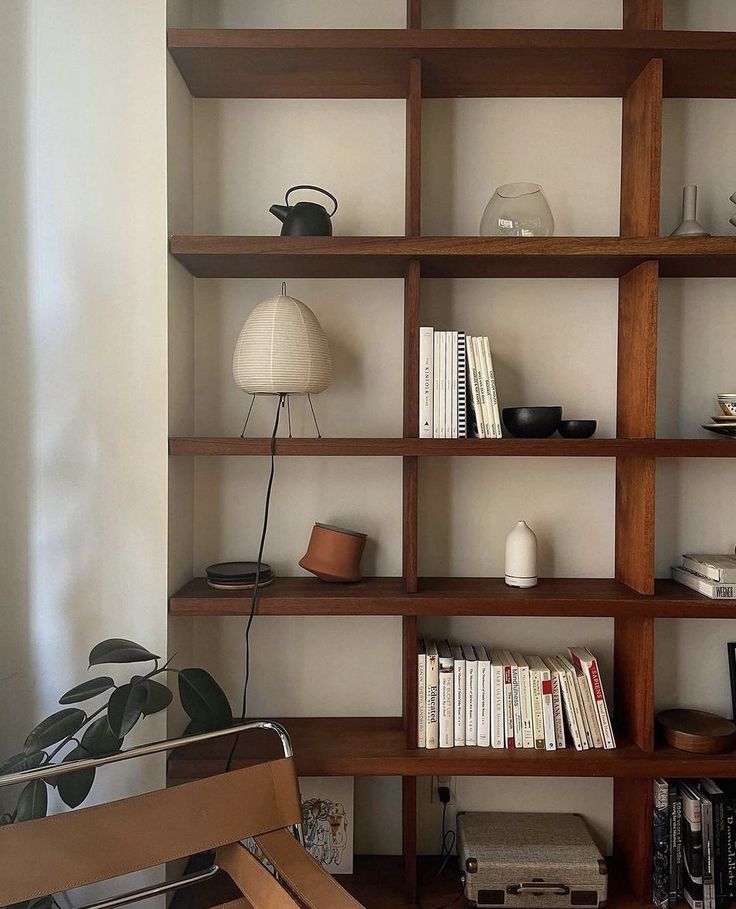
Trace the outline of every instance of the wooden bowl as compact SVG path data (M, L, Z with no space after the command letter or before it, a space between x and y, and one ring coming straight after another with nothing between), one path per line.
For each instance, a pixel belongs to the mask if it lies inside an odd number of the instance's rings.
M679 708L660 711L656 717L658 724L662 728L665 740L673 747L683 751L704 754L714 754L731 752L736 744L736 724L721 716L700 710Z

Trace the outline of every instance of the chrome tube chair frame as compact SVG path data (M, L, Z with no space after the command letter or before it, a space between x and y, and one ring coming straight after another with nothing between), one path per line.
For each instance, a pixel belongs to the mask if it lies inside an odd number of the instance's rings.
M286 730L279 724L269 721L247 721L223 729L156 742L127 749L111 755L73 761L56 765L49 765L0 776L0 787L27 783L34 780L51 778L85 769L96 768L137 758L174 750L180 747L260 729L272 732L279 738L284 758L293 758L293 752L290 738ZM216 861L204 870L185 875L173 881L154 885L80 907L80 909L111 909L170 892L202 882L215 876L221 870ZM299 826L293 825L291 830L296 839L300 840Z

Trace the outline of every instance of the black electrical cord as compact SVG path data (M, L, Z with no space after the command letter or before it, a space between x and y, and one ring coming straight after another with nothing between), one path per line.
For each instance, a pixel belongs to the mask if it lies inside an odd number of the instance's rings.
M456 840L456 833L454 829L446 829L447 813L447 807L449 800L449 790L445 790L445 794L440 788L441 797L443 802L440 857L442 861L438 870L421 883L421 888L425 889L437 880L443 873L452 855ZM432 909L452 909L464 896L462 892L449 902ZM417 898L417 904L420 909L424 909L421 899Z
M259 590L261 566L268 526L271 498L275 469L276 440L279 424L281 411L287 398L287 394L281 393L279 397L274 424L270 439L270 470L265 499L263 520L256 566L256 574L251 601L251 605L245 632L244 677L240 722L244 722L247 712L247 696L250 672L250 633L256 611ZM226 772L230 770L232 762L238 744L240 732L234 737L226 766Z

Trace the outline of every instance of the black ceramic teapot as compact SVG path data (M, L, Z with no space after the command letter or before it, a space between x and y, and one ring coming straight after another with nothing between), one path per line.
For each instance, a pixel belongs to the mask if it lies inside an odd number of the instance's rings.
M321 188L309 185L292 186L286 193L284 205L275 204L270 207L269 211L282 222L281 236L332 236L332 218L337 210L338 204L336 199L332 194ZM324 206L313 202L300 201L291 207L288 203L289 195L295 190L313 190L323 194L331 199L334 204L333 212L328 214Z

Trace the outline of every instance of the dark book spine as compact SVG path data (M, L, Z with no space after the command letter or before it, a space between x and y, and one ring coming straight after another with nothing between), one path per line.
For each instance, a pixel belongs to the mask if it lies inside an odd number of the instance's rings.
M675 835L676 837L674 847L677 879L676 902L684 899L684 882L683 859L683 812L682 795L678 787L674 803L675 815Z
M736 898L736 813L732 798L728 797L724 803L725 847L726 885L726 891L729 898Z
M669 898L668 903L670 907L674 907L680 897L681 879L681 832L679 828L681 821L681 803L677 786L671 783L668 788L669 849L668 853L669 867Z
M714 858L715 864L715 885L716 905L717 909L723 909L729 903L728 884L727 851L725 814L726 810L726 800L724 795L721 791L713 799L715 854Z
M652 889L652 902L657 909L667 909L669 902L669 830L668 807L668 785L663 779L654 779L653 784L653 866Z

